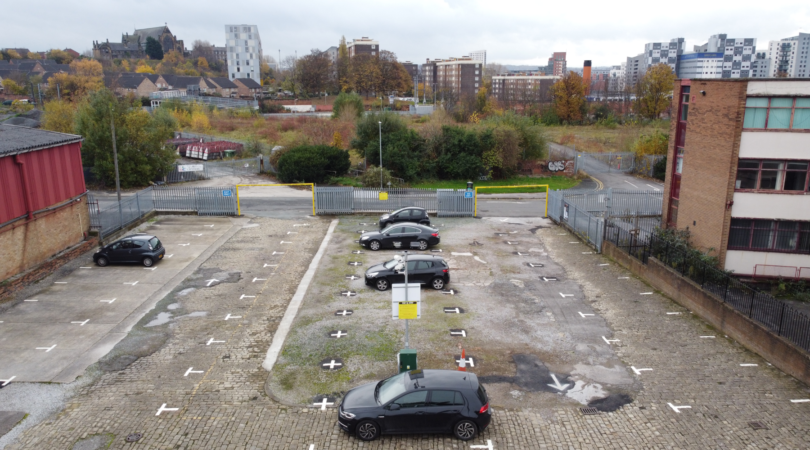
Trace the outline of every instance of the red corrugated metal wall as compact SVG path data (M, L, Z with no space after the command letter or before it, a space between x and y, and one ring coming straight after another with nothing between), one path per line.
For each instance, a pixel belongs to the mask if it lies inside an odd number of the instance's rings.
M19 160L24 163L31 202L31 209L35 211L54 205L76 196L86 191L81 160L81 142L25 153L18 155ZM15 161L15 156L0 157L0 224L21 216L27 214L23 184L19 166Z

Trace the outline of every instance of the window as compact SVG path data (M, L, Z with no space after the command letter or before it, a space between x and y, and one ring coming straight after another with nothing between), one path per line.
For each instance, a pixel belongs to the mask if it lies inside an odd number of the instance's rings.
M417 264L415 270L426 270L431 268L433 264L429 261L417 261Z
M729 249L761 251L773 251L795 253L810 253L810 222L782 221L755 219L732 219L729 237Z
M741 159L738 163L738 167L735 188L747 190L774 191L793 191L803 192L808 190L808 169L810 169L810 163L801 161L746 160Z
M770 98L758 97L746 98L746 107L743 128L768 129L810 129L810 98L801 98L779 97Z
M462 396L459 392L451 391L442 391L436 390L431 392L430 403L429 401L428 406L443 406L464 405L464 401Z
M392 403L399 404L402 409L409 408L420 407L424 407L426 403L428 391L417 391L403 395Z

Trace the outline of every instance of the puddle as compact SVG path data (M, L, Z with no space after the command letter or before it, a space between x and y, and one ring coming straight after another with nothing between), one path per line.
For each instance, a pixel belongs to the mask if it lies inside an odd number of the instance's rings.
M566 396L575 400L586 406L591 400L605 398L609 393L602 389L602 386L596 383L587 383L581 380L574 383L576 384L565 393Z
M169 310L174 310L180 308L180 304L178 303L173 303L167 306L168 311Z
M187 315L183 316L179 316L178 318L191 317L203 317L207 316L208 312L204 311L196 311L198 312L193 312Z
M160 312L158 316L144 326L145 327L152 327L167 324L171 319L173 314L166 312Z
M178 292L178 293L175 295L180 297L185 296L189 294L195 290L195 288L187 288Z

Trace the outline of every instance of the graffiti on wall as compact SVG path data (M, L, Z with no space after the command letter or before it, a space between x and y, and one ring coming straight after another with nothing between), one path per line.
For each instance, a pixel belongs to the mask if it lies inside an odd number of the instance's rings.
M547 167L548 171L553 172L558 172L563 171L567 168L566 167L565 161L560 160L562 161L549 161Z

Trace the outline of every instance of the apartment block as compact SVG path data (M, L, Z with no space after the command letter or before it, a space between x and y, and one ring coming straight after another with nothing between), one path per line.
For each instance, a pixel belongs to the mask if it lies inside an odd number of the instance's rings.
M810 41L810 33L799 33L799 35L775 41L770 41L767 52L767 57L770 59L768 73L770 77L810 78Z
M497 75L492 77L492 95L499 101L507 103L538 102L551 102L550 91L551 86L562 77L557 76L533 74L506 74L504 75Z
M546 75L550 75L562 77L566 74L567 70L566 52L554 52L548 60L548 64L545 71Z
M612 66L609 73L608 88L609 93L617 93L625 91L626 81L626 69L627 63L625 62L619 65Z
M718 255L723 268L739 275L810 279L810 153L810 81L780 78L764 80L752 79L676 80L673 92L673 117L670 134L662 221L666 227L690 230L693 245Z
M770 59L767 55L767 52L760 52L756 53L751 65L751 78L768 78Z
M429 88L435 92L436 91L437 77L437 64L443 60L439 59L433 59L435 60L426 59L426 63L422 65L421 72L423 78L423 82L426 87Z
M747 78L752 76L752 68L756 53L756 38L728 38L726 34L711 35L706 44L694 47L695 53L708 55L718 53L722 53L722 66L718 73L712 73L719 71L704 68L701 78ZM700 72L700 70L694 70L695 57L688 59L686 54L681 57L681 61L687 61L690 66L686 71L695 72ZM681 78L688 78L681 75L682 67L677 74ZM709 66L714 66L715 61L709 61Z
M350 42L347 43L347 48L349 57L353 57L357 55L364 54L375 56L379 56L380 51L379 42L367 37L363 37L359 39L354 39Z
M409 61L406 61L400 64L405 68L405 69L408 73L411 79L412 79L418 75L419 75L419 69L418 65Z
M647 67L646 60L647 62L646 54L642 53L633 57L628 57L625 64L625 85L632 88L646 72Z
M669 65L674 73L678 74L678 57L684 53L685 47L685 42L684 38L675 38L667 42L649 43L645 45L645 66L648 68L654 65L662 63Z
M486 66L487 61L486 56L486 50L477 50L469 53L469 57L474 60L477 60L482 62L484 69Z
M459 96L470 95L475 95L480 87L483 85L482 79L483 75L483 62L481 61L463 57L461 58L451 58L436 63L436 86L437 92L442 93L451 92Z
M261 84L260 69L260 65L262 58L262 53L261 42L257 25L252 25L243 24L239 25L225 25L226 36L227 58L228 75L231 80L242 78L252 79L257 83Z
M698 53L690 53L684 54L679 57L679 70L677 76L682 79L703 78L722 78L724 61L724 53L720 52L702 52Z

